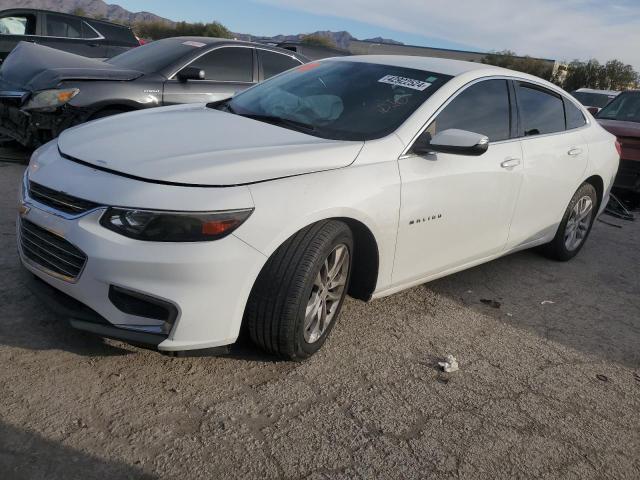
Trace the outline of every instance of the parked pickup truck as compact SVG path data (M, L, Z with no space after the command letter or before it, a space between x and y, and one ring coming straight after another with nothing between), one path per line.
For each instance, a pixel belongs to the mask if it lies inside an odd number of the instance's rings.
M10 9L0 11L0 63L4 60L20 41L26 41L43 45L84 56L94 58L109 58L141 44L129 27L99 20L43 10L27 9Z
M206 103L227 99L265 79L307 62L305 58L290 51L264 45L225 39L197 37L177 37L155 41L125 52L106 61L102 61L23 42L8 57L0 70L0 133L8 136L28 147L36 147L56 137L65 129L88 121L120 113L154 107L188 103Z

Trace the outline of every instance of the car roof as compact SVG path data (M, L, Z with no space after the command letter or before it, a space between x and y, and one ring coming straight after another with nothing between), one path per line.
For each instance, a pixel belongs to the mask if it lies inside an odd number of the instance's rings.
M526 74L486 64L441 58L403 55L361 55L357 56L335 57L331 60L369 63L401 67L423 70L446 75L455 76L474 71L495 72L496 75L503 75L507 74L527 77Z
M617 91L609 90L604 90L585 88L582 88L575 90L575 92L586 93L590 93L608 95L617 95L621 92Z
M72 17L80 18L86 21L95 22L112 25L112 26L130 30L132 28L130 26L124 25L106 20L93 18L79 15L75 15L71 13L50 10L42 9L27 8L23 8L15 7L17 8L12 8L0 10L0 14L3 14L7 12L16 12L39 13L47 13Z
M263 49L281 53L298 58L306 62L308 61L305 56L290 50L260 43L225 38L211 37L187 36L183 36L181 37L173 37L162 39L160 40L167 42L183 43L187 41L195 42L204 44L208 46L219 44L220 45L235 45L257 47Z

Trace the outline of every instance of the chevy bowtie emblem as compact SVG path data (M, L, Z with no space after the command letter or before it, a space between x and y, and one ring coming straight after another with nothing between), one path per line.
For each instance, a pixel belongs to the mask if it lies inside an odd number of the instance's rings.
M28 213L31 209L32 208L23 203L20 203L18 207L18 211L20 216L23 217L28 214Z

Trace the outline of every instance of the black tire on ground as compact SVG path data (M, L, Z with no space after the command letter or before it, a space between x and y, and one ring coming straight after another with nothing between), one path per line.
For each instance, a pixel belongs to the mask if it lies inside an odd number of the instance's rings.
M326 220L309 226L289 238L268 260L258 277L250 295L246 309L244 321L253 343L269 353L292 360L302 360L309 357L321 348L336 322L349 284L353 254L353 238L351 230L345 223L335 220ZM331 323L317 341L309 344L305 339L304 328L306 308L311 296L315 280L325 261L339 244L347 247L349 254L346 284Z
M597 194L594 186L588 183L583 183L573 196L567 208L553 240L549 243L542 246L541 251L548 257L560 261L567 261L575 257L582 248L586 242L590 233L599 207L597 198ZM565 240L565 234L567 230L567 226L575 206L584 196L588 196L591 200L592 204L588 227L585 235L581 243L575 249L568 249Z

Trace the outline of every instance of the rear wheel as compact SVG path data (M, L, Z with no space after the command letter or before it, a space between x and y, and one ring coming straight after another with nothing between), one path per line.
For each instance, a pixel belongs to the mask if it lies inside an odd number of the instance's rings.
M253 342L266 351L288 359L299 360L307 358L320 349L336 322L349 284L353 253L353 239L351 231L347 225L339 221L331 220L318 223L304 229L287 240L270 258L257 279L249 299L245 315L246 326Z
M543 247L546 255L556 260L565 261L569 260L575 256L580 251L587 239L592 227L598 209L597 194L595 189L591 184L585 183L575 193L566 210L563 219L553 240L548 244Z

